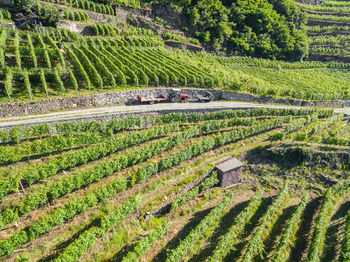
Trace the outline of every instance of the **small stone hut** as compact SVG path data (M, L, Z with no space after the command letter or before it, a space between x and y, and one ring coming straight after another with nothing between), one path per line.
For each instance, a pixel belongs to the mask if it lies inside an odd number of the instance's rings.
M236 158L232 158L218 165L214 168L214 171L216 171L220 186L225 186L230 185L236 183L240 181L240 174L244 165L241 161Z

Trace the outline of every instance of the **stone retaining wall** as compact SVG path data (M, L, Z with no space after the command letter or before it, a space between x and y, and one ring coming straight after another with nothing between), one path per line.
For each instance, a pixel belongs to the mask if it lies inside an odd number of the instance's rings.
M0 6L5 7L7 7L12 5L12 0L0 0Z
M94 35L94 32L92 26L88 24L78 23L80 22L74 22L62 21L58 23L58 28L61 28L66 29L79 34L86 36L90 36Z
M182 49L187 50L189 50L193 52L200 52L205 50L200 46L196 45L194 45L189 43L185 43L176 41L172 41L168 40L169 41L164 41L164 44L167 46L174 48Z
M47 99L35 102L26 102L8 103L0 104L0 116L3 117L7 116L26 115L36 114L65 109L86 108L119 104L130 104L137 103L137 95L140 95L144 97L151 97L160 94L166 94L170 88L156 88L154 89L145 89L122 91L102 93L91 95ZM275 98L260 96L256 96L249 94L217 90L209 90L214 96L216 101L217 100L239 101L265 103L273 103L300 106L340 107L350 106L350 101L311 102L282 98ZM205 94L205 89L183 89L183 92L189 95L190 99L195 98L197 94Z
M118 21L122 22L123 21L127 21L129 15L142 16L150 16L152 12L151 9L134 8L130 7L115 7L115 15Z

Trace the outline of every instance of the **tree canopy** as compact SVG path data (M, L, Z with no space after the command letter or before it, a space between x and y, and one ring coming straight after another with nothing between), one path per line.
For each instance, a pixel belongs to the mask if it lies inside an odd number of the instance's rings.
M303 27L306 21L306 16L295 4L293 0L235 0L231 1L225 0L181 0L175 4L182 9L183 14L187 17L192 29L192 33L200 39L203 44L215 51L222 51L232 55L235 54L248 55L273 59L300 60L307 56L308 52L308 45L306 33Z

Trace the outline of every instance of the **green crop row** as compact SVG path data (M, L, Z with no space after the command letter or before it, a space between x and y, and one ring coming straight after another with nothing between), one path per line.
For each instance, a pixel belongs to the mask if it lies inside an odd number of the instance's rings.
M157 137L163 135L179 130L178 124L172 124L174 125L163 126L138 132L120 137L111 138L109 141L71 152L66 152L56 157L54 157L43 163L27 167L20 170L19 174L10 174L4 178L0 179L0 196L2 197L12 192L15 192L19 187L20 180L24 179L27 184L32 184L41 179L52 176L58 173L59 171L82 165L90 161L98 159L120 150L148 141Z
M333 0L335 1L328 0L324 2L323 3L324 6L337 7L350 7L350 3L347 1L341 1Z
M262 252L264 247L263 240L267 233L271 228L276 221L279 213L283 208L287 198L289 194L288 189L288 183L286 182L283 186L281 190L278 195L259 222L258 226L255 230L250 239L247 247L243 254L242 261L245 262L254 261L255 255Z
M320 21L329 21L342 22L346 22L346 23L350 22L350 18L346 16L327 15L310 14L307 15L309 19L312 19Z
M204 217L196 227L192 229L188 235L180 243L176 248L168 252L166 262L172 262L179 261L187 252L198 239L202 236L209 226L213 224L218 218L222 216L223 212L233 197L233 193L230 191L228 191L225 196L223 200L216 206L212 209L208 215Z
M79 11L72 11L65 9L64 11L64 15L65 19L75 21L85 21L85 22L90 20L89 15L87 13Z
M315 126L314 126L308 134L308 137L313 136L319 133L323 130L336 123L341 120L344 116L343 114L340 114L336 116L326 120Z
M329 26L307 26L306 29L308 32L319 33L328 33L335 32L348 31L350 30L350 26L349 26L331 25Z
M331 6L313 5L308 5L300 3L298 3L296 4L304 10L313 11L326 12L343 13L350 13L350 5L349 7L339 6Z
M314 229L310 246L306 262L316 262L320 261L322 254L327 228L332 214L335 207L334 204L334 199L332 195L332 190L328 189L324 194L320 210L315 220Z
M350 50L346 49L346 47L340 47L334 46L336 47L322 46L312 46L310 49L310 51L317 53L322 53L336 55L348 55L350 54Z
M216 172L213 172L212 174L205 179L197 186L178 198L175 199L172 204L170 210L172 211L183 205L185 203L191 200L197 196L200 193L206 190L215 185L219 182Z
M106 5L87 0L45 0L45 1L57 4L60 4L82 9L96 12L111 15L115 15L115 11L111 5Z
M302 128L313 122L317 121L318 117L318 115L316 114L312 114L314 115L308 116L305 118L300 118L290 122L290 123L287 124L284 131L273 134L270 138L271 141L276 141L285 139L286 136L292 132Z
M272 261L275 262L282 262L287 261L289 257L290 251L293 245L293 241L295 240L295 236L299 228L300 223L301 221L301 217L304 211L309 199L309 194L305 193L302 198L301 201L296 209L284 227L281 238L280 239L274 255Z
M137 241L133 248L133 250L128 252L126 256L120 261L124 262L133 262L138 261L141 256L147 251L154 242L162 237L167 231L169 227L169 221L165 221L162 225L158 227L149 234L146 236Z
M107 195L99 193L102 191L98 191L89 194L82 198L80 198L68 203L45 216L40 219L35 223L29 226L22 230L18 231L14 234L8 238L1 241L0 244L0 256L11 253L18 247L23 244L33 240L39 236L47 232L55 226L61 225L78 214L79 214L88 210L99 202L106 199L105 196ZM126 183L125 179L119 179L118 181L114 181L108 188L110 191L110 196L126 188Z
M7 146L0 146L0 164L4 164L13 163L17 162L26 157L36 154L42 154L60 151L64 149L79 146L93 144L101 142L105 139L97 133L90 132L88 133L84 133L65 135L56 135L46 138L42 140L36 140L32 142L26 142L22 143L17 146L13 147Z
M18 203L2 211L0 227L13 221L17 217L26 213L49 201L51 201L82 187L98 181L102 178L108 176L125 168L144 161L159 153L171 148L197 134L198 129L193 128L182 133L142 147L129 152L123 155L118 155L86 170L80 172L76 172L60 179L35 192L29 194Z
M225 119L232 118L267 116L304 116L311 115L316 113L320 118L325 117L332 116L334 111L332 110L303 109L289 109L257 108L252 109L238 110L223 110L215 112L208 113L202 114L204 113L172 113L164 115L158 116L152 118L152 125L161 124L165 124L175 122L183 122L181 123L190 122L194 122Z
M262 203L264 190L259 190L250 200L248 205L244 209L237 217L227 233L221 237L214 250L209 261L210 262L222 261L226 256L233 248L233 246L237 241L238 236L243 232L245 227L257 210Z
M36 125L25 128L18 126L15 127L10 129L9 131L4 129L0 129L0 142L3 143L13 142L14 143L18 143L22 140L23 136L25 139L36 138L40 138L51 134L51 126L48 124L38 124L40 125Z
M350 66L345 63L331 62L307 61L298 62L294 63L283 61L278 61L266 59L249 57L244 57L237 56L233 57L219 57L215 59L224 65L235 65L252 67L256 67L274 69L309 69L332 68L347 68ZM343 27L331 26L322 27L318 26L310 26L306 27L307 31L314 32L330 32L338 30L344 31L348 30L348 27Z
M350 212L346 217L345 235L344 236L342 244L341 255L339 261L342 262L350 261Z
M107 216L101 218L99 226L94 226L90 228L85 231L75 240L68 245L64 250L57 258L53 259L54 262L72 262L77 260L93 246L97 239L97 238L102 236L112 228L114 227L126 217L136 211L141 205L141 201L136 197L131 197L128 201L124 202L122 206L111 214Z

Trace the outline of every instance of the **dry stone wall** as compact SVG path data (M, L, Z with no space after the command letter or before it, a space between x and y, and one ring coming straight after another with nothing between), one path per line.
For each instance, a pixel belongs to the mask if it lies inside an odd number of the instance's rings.
M95 34L94 33L92 26L88 24L85 24L74 22L61 21L58 25L58 28L61 28L66 29L79 34L89 36L87 35L91 36Z
M12 5L12 0L0 0L0 6L2 6L7 7Z
M22 102L6 103L0 104L0 116L2 117L9 116L35 114L66 109L83 108L121 104L130 104L137 103L137 95L140 95L144 97L151 97L160 94L166 95L169 89L170 88L156 88L154 89L143 89L122 91L102 93L91 95L47 99L35 102ZM265 103L273 103L300 106L340 107L345 107L350 106L350 101L318 102L301 101L297 100L281 98L275 98L260 96L256 96L249 94L217 90L209 90L214 96L216 101L217 100L239 101ZM199 94L205 95L206 89L183 89L183 92L189 95L190 99L194 99Z
M187 50L189 50L193 52L200 52L205 50L200 46L187 43L184 43L176 41L164 41L164 44L167 46L174 48L182 49Z

